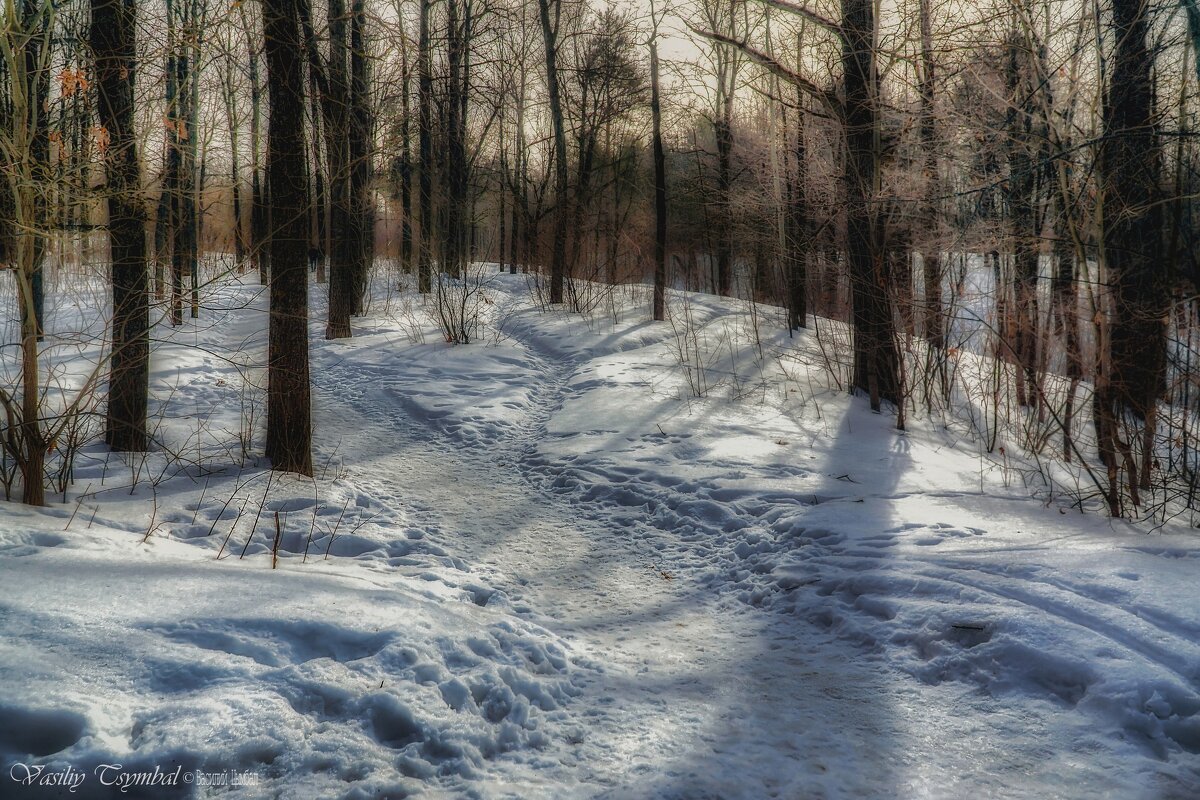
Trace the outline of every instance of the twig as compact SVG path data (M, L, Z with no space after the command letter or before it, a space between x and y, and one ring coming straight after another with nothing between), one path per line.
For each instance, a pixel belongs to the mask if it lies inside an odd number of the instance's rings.
M271 487L274 475L273 469L269 474L267 483L262 500L259 505L258 510L245 544L241 553L238 559L244 558L255 533L257 529L257 524L259 520Z
M278 554L281 538L282 529L281 528L279 511L275 511L274 516L276 533L272 549L272 570L276 569L278 561Z
M151 535L155 527L155 523L157 512L157 496L156 487L152 485L152 500L153 504L150 525L141 543L146 543Z
M85 490L77 499L75 508L64 529L64 532L68 530L76 515L81 505L82 501L87 495L89 490L90 490L91 484L89 483Z
M330 534L330 538L329 538L324 556L324 561L329 558L331 547L339 529L350 500L351 498L347 497L336 523Z

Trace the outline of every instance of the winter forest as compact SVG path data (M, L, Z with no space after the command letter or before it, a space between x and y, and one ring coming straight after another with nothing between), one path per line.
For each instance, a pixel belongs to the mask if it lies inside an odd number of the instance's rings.
M1200 447L1200 1L1186 0L4 0L0 19L0 797L497 798L1200 798Z

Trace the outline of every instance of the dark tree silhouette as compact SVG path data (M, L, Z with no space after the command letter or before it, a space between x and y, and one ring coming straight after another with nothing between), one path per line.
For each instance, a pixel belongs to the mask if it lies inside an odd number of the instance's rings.
M265 48L269 90L268 163L267 171L274 229L270 241L271 258L266 455L271 459L274 469L312 476L306 250L308 237L307 199L309 194L304 136L303 43L301 36L299 0L263 0Z
M146 422L149 362L149 307L144 208L138 198L140 172L134 126L134 81L136 57L136 0L93 0L90 36L95 61L99 119L107 135L104 151L108 224L112 266L112 347L105 440L116 451L144 451L147 446Z
M873 0L842 0L844 123L846 147L845 168L847 245L852 299L851 310L854 333L853 385L869 394L872 410L880 410L881 400L898 402L900 398L899 359L894 334L893 311L889 293L882 228L875 202L879 178L878 127L878 80L874 45L875 29Z

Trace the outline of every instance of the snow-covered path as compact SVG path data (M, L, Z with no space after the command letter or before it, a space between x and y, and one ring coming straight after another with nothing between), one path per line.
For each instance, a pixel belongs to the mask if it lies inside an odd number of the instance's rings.
M581 727L570 735L575 775L552 770L543 789L550 797L567 791L563 781L579 781L585 795L699 798L839 796L882 788L900 777L888 752L904 732L881 713L879 676L822 651L817 657L803 639L829 639L807 623L757 610L676 577L645 543L669 535L627 515L628 508L599 501L578 501L552 490L553 476L534 456L552 414L563 406L578 361L526 349L527 361L511 361L512 379L530 393L527 407L513 403L508 420L479 429L410 401L416 385L410 352L380 348L360 353L374 364L343 363L321 370L317 383L357 416L344 427L357 432L340 446L353 455L352 480L382 500L408 506L414 524L437 535L443 546L461 556L487 588L473 587L482 606L498 588L512 610L563 636L596 672L579 698ZM469 397L486 387L462 382L455 389Z
M792 605L763 603L762 583L773 583L790 559L834 587L821 595L847 594L837 583L847 570L899 576L875 580L891 595L908 580L964 582L961 550L947 559L906 557L899 566L882 559L906 526L856 547L822 531L794 542L769 534L756 517L767 517L771 503L794 504L801 495L786 483L811 471L779 463L755 476L737 459L696 452L697 482L662 477L681 464L646 456L633 436L629 454L612 448L592 461L555 451L556 440L578 438L569 414L613 415L587 391L612 389L596 376L607 356L653 344L657 334L581 332L534 313L508 326L514 340L501 352L456 369L444 350L378 347L354 352L361 361L330 364L319 381L359 418L351 421L354 482L415 512L414 520L482 577L476 601L484 605L498 589L508 608L563 637L595 669L575 702L582 729L570 733L569 771L547 770L549 797L578 780L584 793L615 797L744 797L955 796L978 789L994 795L1040 795L1053 784L1067 797L1119 791L1130 796L1185 796L1188 791L1080 754L1096 744L1062 742L1062 702L1078 703L1069 668L1056 686L1051 653L1045 695L1017 708L938 679L914 682L881 657L871 635L835 635ZM926 510L941 501L951 519L983 498L929 484L924 492L895 486L906 468L906 442L899 439L888 465L892 479L875 477L869 490L883 502ZM934 523L919 550L984 531ZM873 608L865 587L848 601L870 619L891 619L886 599ZM855 501L837 486L841 473L812 502ZM656 422L649 437L685 447L690 433L672 437ZM864 528L885 525L888 516L874 503ZM730 502L715 506L729 477L749 487L724 492ZM760 566L745 542L766 542ZM635 420L644 409L622 405L616 415ZM976 635L971 617L961 630L966 647ZM845 461L861 469L861 452L851 445ZM735 534L722 548L721 527ZM388 419L388 436L379 433L380 419ZM1029 582L1019 578L1018 603Z

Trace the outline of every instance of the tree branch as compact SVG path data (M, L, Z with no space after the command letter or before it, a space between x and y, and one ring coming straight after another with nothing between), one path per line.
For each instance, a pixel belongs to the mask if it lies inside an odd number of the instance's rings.
M801 17L835 34L844 41L845 35L843 27L837 22L822 16L810 10L806 7L784 0L761 0L767 5Z
M689 28L694 34L718 43L733 47L739 50L755 63L784 80L797 86L827 108L832 116L840 118L842 114L842 106L835 93L821 88L807 78L783 65L770 54L753 47L746 42L723 34L699 29L689 24Z

